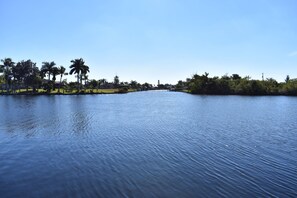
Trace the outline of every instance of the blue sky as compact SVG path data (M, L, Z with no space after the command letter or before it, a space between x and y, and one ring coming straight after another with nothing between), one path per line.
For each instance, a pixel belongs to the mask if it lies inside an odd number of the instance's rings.
M40 66L42 61L53 61L68 68L72 59L83 57L91 71L89 79L95 79L105 78L111 82L115 74L119 76L121 81L127 81L134 80L156 84L158 79L163 83L175 83L181 79L185 79L195 73L201 74L208 71L213 76L237 73L243 76L249 75L255 79L260 79L263 72L266 77L272 77L282 82L288 73L292 78L297 78L297 0L110 0L106 1L94 0L0 0L1 43L0 52L0 58L11 57L15 61L30 59L36 62ZM67 79L74 80L74 76Z

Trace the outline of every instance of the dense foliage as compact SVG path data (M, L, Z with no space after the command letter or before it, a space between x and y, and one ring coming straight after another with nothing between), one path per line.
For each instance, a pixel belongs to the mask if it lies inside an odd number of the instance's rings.
M33 93L38 91L36 90L41 88L50 92L52 89L55 90L55 87L58 83L59 89L59 93L62 83L63 75L69 75L65 73L66 69L64 66L56 67L56 63L54 61L50 62L43 62L40 70L35 63L29 59L20 61L16 63L10 58L5 58L0 61L4 64L0 65L1 81L1 89L3 94L3 87L5 87L6 93L15 93L19 90L25 88L28 93L29 88L33 89ZM82 80L86 75L89 71L89 67L85 65L83 59L79 59L71 60L72 65L70 65L70 74L76 73L77 78L81 81L78 80L78 84L82 84ZM60 76L60 81L56 82L57 76ZM48 80L44 79L47 74ZM81 87L77 85L78 89Z
M243 78L237 74L234 74L230 76L226 75L222 76L221 78L217 77L209 77L209 73L205 73L201 75L196 74L189 78L185 81L179 81L177 85L176 84L176 89L183 90L187 90L194 94L205 94L228 95L297 95L297 79L292 79L288 76L286 77L285 82L281 83L272 78L268 78L265 80L253 80L248 77Z
M141 90L148 90L153 88L152 85L147 83L141 84L136 81L126 82L120 82L119 76L114 76L113 82L108 82L105 78L97 80L93 79L89 80L87 75L90 71L89 66L87 66L82 58L76 59L70 61L69 72L70 75L74 74L77 78L77 82L68 82L62 78L67 75L66 68L62 66L57 67L55 61L47 62L42 62L41 69L38 68L36 63L30 60L23 60L16 63L10 58L1 59L2 64L0 64L0 86L1 94L9 94L28 93L28 94L41 92L52 93L58 88L58 93L71 93L75 90L80 93L86 93L85 90L89 88L89 93L94 93L94 89L96 89L98 94L98 89L117 89L113 92L126 93L128 89Z

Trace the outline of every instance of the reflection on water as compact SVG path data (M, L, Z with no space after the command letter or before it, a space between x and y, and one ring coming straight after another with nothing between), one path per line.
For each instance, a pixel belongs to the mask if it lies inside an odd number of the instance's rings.
M5 197L117 197L154 197L214 197L266 196L297 197L297 149L296 145L297 135L297 112L295 108L297 101L296 97L251 97L229 96L195 96L181 93L153 91L154 92L141 92L122 95L41 96L36 97L26 96L0 96L1 115L0 124L0 196Z

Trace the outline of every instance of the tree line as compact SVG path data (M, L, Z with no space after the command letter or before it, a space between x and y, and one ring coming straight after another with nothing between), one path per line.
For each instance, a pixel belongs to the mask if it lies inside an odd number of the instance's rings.
M119 89L120 92L127 92L129 88L140 90L147 90L152 89L152 85L148 83L141 84L134 80L130 82L121 82L117 75L114 77L113 82L109 82L105 79L93 80L88 80L88 74L90 70L89 66L87 66L82 58L70 60L69 73L66 72L66 68L63 66L56 66L55 61L42 62L41 68L37 67L37 64L29 59L20 61L16 63L10 58L5 58L1 60L2 64L0 66L0 76L1 94L13 94L20 93L24 89L29 93L36 93L42 89L49 93L57 89L59 94L63 87L63 94L65 89L72 91L72 90L76 89L78 93L82 93L86 89L92 89L90 92L94 89ZM76 82L71 82L67 83L63 78L63 76L76 74ZM32 88L32 92L28 90ZM59 81L57 83L57 77Z
M6 58L1 60L2 64L0 67L0 72L3 73L2 78L2 83L4 82L6 93L14 93L17 89L26 88L26 89L33 88L33 92L36 92L37 88L43 88L50 92L51 89L55 89L55 83L58 76L60 76L59 90L60 92L60 85L61 87L63 75L68 75L64 66L57 67L55 61L47 62L42 62L42 65L40 69L37 67L36 63L30 60L30 59L17 62L17 63L13 62L11 58ZM89 71L89 66L87 66L82 58L78 59L71 60L70 70L69 75L76 74L77 78L77 87L79 91L83 80L87 75ZM48 80L44 80L47 74Z
M231 95L292 95L297 96L297 79L290 79L289 75L286 76L285 81L280 83L272 78L268 78L260 80L252 80L249 76L243 77L237 74L233 74L229 76L225 75L221 77L209 77L209 73L205 73L201 75L196 74L189 78L184 81L179 80L175 88L178 90L186 90L191 93L196 94L200 94Z

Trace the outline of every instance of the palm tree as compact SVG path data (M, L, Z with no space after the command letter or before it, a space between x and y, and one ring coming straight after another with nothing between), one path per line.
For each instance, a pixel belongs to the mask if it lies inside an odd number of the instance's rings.
M81 83L82 85L82 80L86 81L85 82L84 83L85 86L86 84L86 82L88 79L88 75L87 74L89 71L89 67L87 66L83 66L81 72Z
M100 79L98 84L99 84L100 89L101 87L101 85L105 85L107 82L107 80L103 78L104 79ZM97 87L97 89L98 89L98 88Z
M50 62L42 62L42 66L41 71L42 74L46 74L47 72L48 76L48 81L50 81L50 75L51 75L53 71L52 71L54 66L56 65L54 61Z
M73 73L77 74L77 81L78 87L78 91L80 90L80 86L81 82L80 79L82 79L82 75L84 75L88 73L89 71L89 67L87 65L86 66L84 61L81 57L80 59L71 60L72 65L70 66L70 70L71 69L69 73L70 73L71 76Z
M15 63L13 62L11 58L4 58L6 59L2 59L1 62L3 62L3 65L1 65L1 69L2 69L4 73L4 77L6 82L6 88L7 92L9 92L11 81L11 76L12 78L11 73L12 67L14 67Z
M61 66L60 65L59 72L60 76L60 80L58 92L60 93L60 89L63 75L64 75L66 70L65 67Z
M59 72L60 72L59 68L55 67L52 68L52 72L53 78L52 77L53 86L53 90L55 90L55 86L56 76L60 74Z

